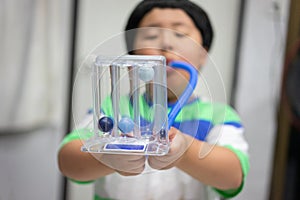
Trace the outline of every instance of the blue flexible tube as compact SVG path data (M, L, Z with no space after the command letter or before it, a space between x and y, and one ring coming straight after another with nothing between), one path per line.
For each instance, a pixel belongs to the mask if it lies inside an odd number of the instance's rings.
M182 107L188 101L194 90L197 84L198 78L198 71L191 65L187 63L180 61L173 61L169 63L169 65L175 68L178 68L183 69L189 72L190 76L190 78L189 83L180 97L176 103L172 108L168 115L168 128L169 130L171 126L175 120L176 117L180 111Z

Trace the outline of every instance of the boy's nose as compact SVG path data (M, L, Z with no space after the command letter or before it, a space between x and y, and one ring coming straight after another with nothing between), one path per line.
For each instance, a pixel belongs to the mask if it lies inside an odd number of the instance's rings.
M172 32L168 30L164 30L163 32L162 30L161 46L162 50L166 51L170 51L173 50L172 38L172 34L169 32Z

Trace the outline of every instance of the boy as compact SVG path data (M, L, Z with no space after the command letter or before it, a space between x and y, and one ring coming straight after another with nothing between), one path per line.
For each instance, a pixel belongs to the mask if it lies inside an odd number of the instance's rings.
M60 169L64 175L72 179L83 182L96 180L96 188L97 198L122 199L214 199L221 197L233 197L241 191L249 167L247 154L248 146L243 135L243 128L237 115L229 106L205 102L193 95L183 108L181 117L176 118L175 122L169 131L169 135L171 142L171 148L167 155L160 157L149 156L147 159L143 156L105 155L93 155L81 152L80 148L82 144L80 139L77 135L77 130L67 136L64 140L58 156ZM127 49L130 54L141 55L162 55L166 57L168 62L175 60L184 61L189 63L199 70L204 63L213 38L213 32L208 17L202 9L190 1L182 0L164 0L160 1L152 0L146 0L139 3L132 13L127 23L125 30ZM182 70L167 67L168 102L170 107L174 104L185 88L189 79L188 73ZM158 169L151 173L142 173L146 169Z

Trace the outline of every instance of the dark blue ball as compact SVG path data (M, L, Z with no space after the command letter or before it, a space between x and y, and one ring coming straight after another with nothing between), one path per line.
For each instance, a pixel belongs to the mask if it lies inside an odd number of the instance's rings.
M98 126L99 130L101 130L103 132L109 132L113 129L114 123L113 119L109 117L103 116L105 117L101 117L98 122Z
M161 129L159 132L159 135L161 139L165 139L167 135L166 130L165 129Z

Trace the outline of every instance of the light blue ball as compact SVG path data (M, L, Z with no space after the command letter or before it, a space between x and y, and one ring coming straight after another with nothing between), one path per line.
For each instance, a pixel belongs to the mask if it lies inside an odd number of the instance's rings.
M154 69L151 67L140 67L138 71L139 77L142 80L146 82L147 82L153 79L154 75Z
M134 128L134 124L133 120L129 117L127 116L125 116L121 118L118 124L118 128L124 133L128 133L132 132Z

